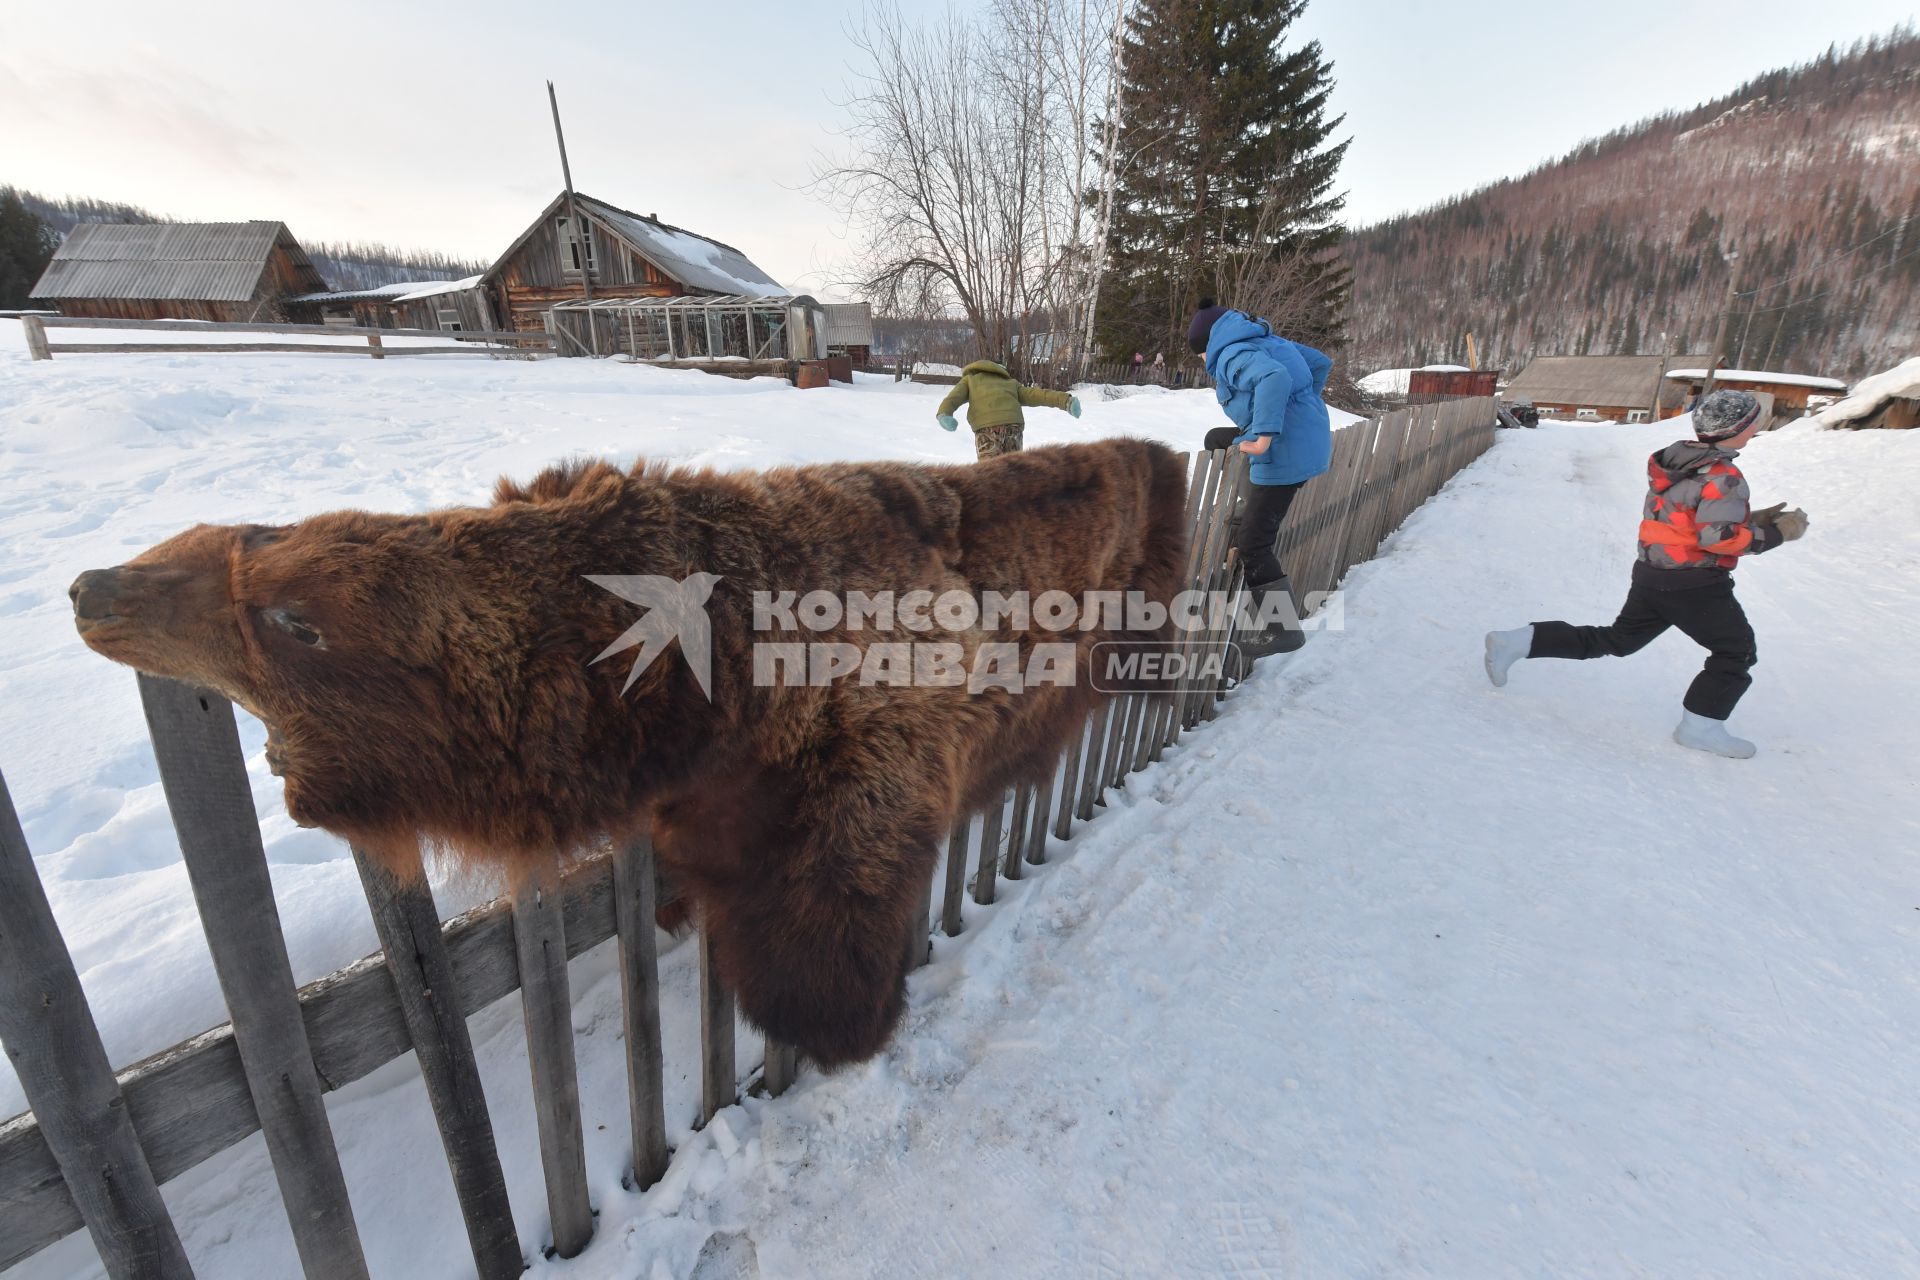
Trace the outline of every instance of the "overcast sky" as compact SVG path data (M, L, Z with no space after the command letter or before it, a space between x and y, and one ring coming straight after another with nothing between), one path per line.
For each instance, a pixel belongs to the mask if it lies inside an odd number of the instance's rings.
M860 6L843 0L655 4L616 0L408 5L342 0L323 6L94 0L84 5L0 1L0 180L43 192L125 200L185 219L284 219L303 240L372 240L492 259L560 187L543 80L558 82L577 189L735 244L788 285L817 290L847 270L848 244L839 217L806 191L812 161L832 144L851 55L842 34ZM1750 76L1913 19L1913 0L1622 0L1587 6L1538 0L1314 0L1300 24L1303 38L1319 38L1336 65L1336 104L1352 142L1341 178L1354 222L1370 222L1523 170L1623 123L1718 96Z

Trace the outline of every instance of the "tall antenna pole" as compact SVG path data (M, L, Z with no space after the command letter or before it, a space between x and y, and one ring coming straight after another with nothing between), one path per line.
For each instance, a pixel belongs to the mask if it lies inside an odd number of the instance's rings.
M1727 295L1719 320L1706 376L1701 393L1702 398L1714 390L1718 372L1725 355L1725 343L1731 314L1736 304L1740 274L1741 259L1738 251L1727 252L1730 266Z
M563 174L568 215L569 234L577 247L583 298L591 302L590 267L590 242L579 219L575 205L575 197L555 90L553 82L549 80L547 86Z

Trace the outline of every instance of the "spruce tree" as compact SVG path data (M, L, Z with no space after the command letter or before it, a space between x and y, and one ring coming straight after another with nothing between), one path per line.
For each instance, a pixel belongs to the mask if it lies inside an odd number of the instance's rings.
M1325 348L1341 344L1350 273L1336 252L1345 232L1337 220L1346 198L1333 187L1347 143L1330 141L1343 118L1327 114L1333 70L1317 41L1290 45L1288 37L1307 0L1137 0L1126 21L1120 55L1109 266L1098 321L1102 345L1111 353L1184 351L1186 324L1200 296L1214 295L1227 304L1269 311L1286 334ZM1236 282L1247 292L1267 297L1235 298Z
M48 226L24 204L15 189L0 189L0 308L14 309L28 307L30 291L44 272L59 240Z

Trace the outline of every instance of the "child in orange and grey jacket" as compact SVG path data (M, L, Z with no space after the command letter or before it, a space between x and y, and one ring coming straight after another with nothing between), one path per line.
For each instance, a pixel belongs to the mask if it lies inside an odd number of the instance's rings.
M1757 748L1727 731L1724 723L1752 681L1748 672L1758 659L1752 628L1733 592L1732 570L1743 556L1763 553L1805 534L1808 522L1803 511L1784 511L1784 504L1751 512L1748 488L1734 458L1760 428L1758 398L1744 391L1716 391L1701 400L1692 413L1696 439L1675 442L1649 458L1649 482L1629 596L1614 624L1602 628L1549 621L1487 635L1485 663L1493 685L1504 687L1510 667L1522 657L1583 659L1632 654L1673 626L1709 650L1709 656L1684 697L1682 720L1673 737L1680 745L1734 758L1751 758Z

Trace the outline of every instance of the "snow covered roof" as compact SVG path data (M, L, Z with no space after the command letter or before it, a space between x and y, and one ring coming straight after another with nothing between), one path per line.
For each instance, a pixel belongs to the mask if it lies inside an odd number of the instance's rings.
M1769 383L1783 385L1808 387L1820 390L1844 391L1848 388L1843 381L1829 378L1755 370L1722 369L1714 375L1717 382ZM1665 377L1681 381L1704 380L1708 375L1707 368L1671 369Z
M1409 368L1381 370L1367 375L1359 380L1357 384L1360 390L1371 395L1403 395L1409 392L1411 374L1415 372L1461 372L1470 371L1464 366L1449 364L1432 364L1415 369Z
M314 286L326 284L283 223L274 220L231 223L161 223L139 224L83 223L73 227L29 296L40 299L97 298L152 300L245 301L254 297L275 246L284 242L296 270Z
M1864 379L1854 387L1851 394L1826 408L1813 417L1813 421L1820 426L1837 426L1871 416L1893 398L1920 398L1920 357L1914 357L1891 369Z
M761 296L786 294L786 289L734 247L613 205L576 191L575 205L674 281L692 290L731 295ZM565 201L563 194L503 253L482 279L490 278Z
M1706 363L1703 356L1662 357L1663 356L1537 356L1507 387L1508 399L1526 398L1538 403L1624 408L1652 405L1664 365L1670 360L1691 363Z
M409 301L477 288L483 277L476 275L453 281L405 281L353 290L315 292L295 297L289 301L306 303L369 300Z

